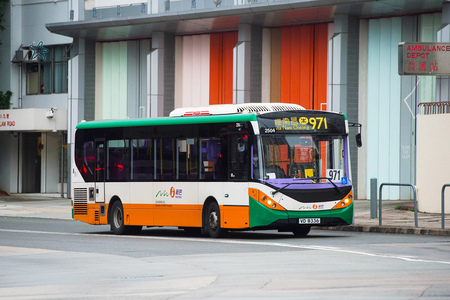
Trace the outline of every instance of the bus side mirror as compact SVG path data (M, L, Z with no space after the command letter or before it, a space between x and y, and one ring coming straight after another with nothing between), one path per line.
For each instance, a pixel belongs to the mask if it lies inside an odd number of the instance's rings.
M356 143L357 147L362 147L362 144L361 133L357 133L355 137L356 139Z

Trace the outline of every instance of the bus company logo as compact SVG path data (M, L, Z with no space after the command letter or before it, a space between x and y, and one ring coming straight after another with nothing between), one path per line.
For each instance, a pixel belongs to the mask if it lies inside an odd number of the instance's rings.
M308 205L306 205L299 207L299 210L317 210L317 209L321 210L325 208L325 206L321 204L322 205L313 204L312 206Z
M155 196L155 198L162 197L168 197L180 199L182 198L182 189L176 189L173 187L171 187L168 193L167 190L159 190Z
M308 205L304 206L300 206L299 210L310 210L314 208Z

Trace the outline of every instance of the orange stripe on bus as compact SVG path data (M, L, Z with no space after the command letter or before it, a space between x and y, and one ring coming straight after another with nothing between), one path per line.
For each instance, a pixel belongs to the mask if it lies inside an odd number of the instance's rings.
M229 228L240 229L249 227L249 206L221 206L221 228Z
M123 204L124 212L124 225L154 226L198 227L202 227L202 205L174 204ZM220 205L221 215L221 226L224 228L231 228L235 229L248 228L249 224L249 206L226 206ZM75 219L91 224L107 224L107 218L108 204L100 204L88 204L87 215L74 215ZM100 205L105 205L105 216L99 216Z

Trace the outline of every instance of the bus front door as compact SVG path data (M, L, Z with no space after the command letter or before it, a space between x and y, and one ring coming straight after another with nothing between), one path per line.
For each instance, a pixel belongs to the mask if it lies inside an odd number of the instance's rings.
M106 158L105 160L106 154L105 140L96 140L95 143L96 154L95 159L94 177L95 189L95 203L105 203L105 178Z

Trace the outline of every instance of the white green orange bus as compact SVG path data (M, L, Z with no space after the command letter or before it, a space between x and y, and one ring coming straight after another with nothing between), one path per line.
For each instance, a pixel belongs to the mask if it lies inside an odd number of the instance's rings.
M301 236L309 234L311 226L331 226L351 224L353 220L353 198L350 171L348 138L349 126L345 115L331 112L304 110L301 106L290 104L243 104L239 105L220 105L197 108L176 109L167 118L131 119L82 122L77 126L75 137L75 157L72 180L73 194L73 218L90 224L109 225L115 234L139 233L143 227L169 226L218 237L230 230L250 230L273 229Z

